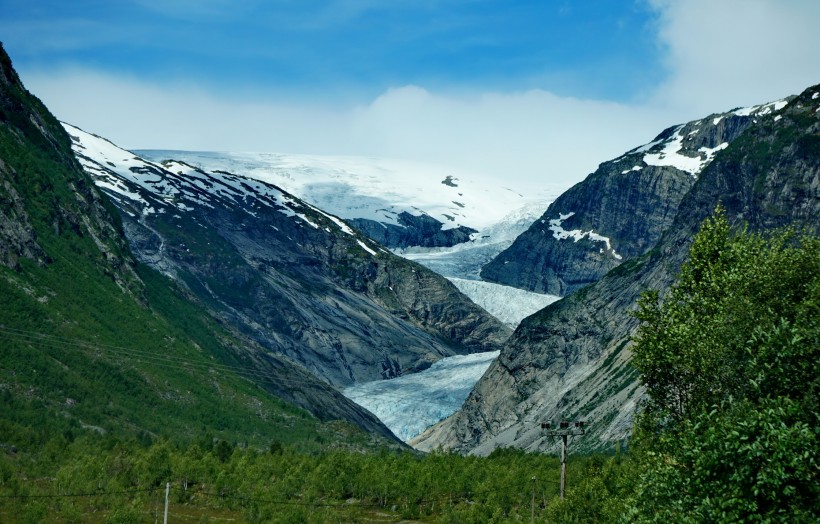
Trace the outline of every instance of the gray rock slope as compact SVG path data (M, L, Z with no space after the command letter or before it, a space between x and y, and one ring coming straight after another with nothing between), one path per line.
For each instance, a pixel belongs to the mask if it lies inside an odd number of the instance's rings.
M556 442L540 432L539 422L563 418L588 420L591 432L573 444L573 450L600 449L630 435L633 413L642 393L637 374L630 364L630 338L639 323L630 315L641 292L651 288L667 290L686 258L691 241L700 224L721 202L729 218L740 227L746 224L753 231L788 225L820 232L820 86L814 86L789 102L781 111L762 116L707 166L681 201L671 225L654 248L608 272L600 281L584 288L524 320L503 349L500 356L474 388L460 411L417 438L415 444L423 449L446 448L486 455L498 446L514 446L532 450L554 449Z
M511 331L471 301L444 278L423 267L395 256L339 219L305 203L273 185L225 172L208 173L181 162L170 161L160 164L144 161L104 140L67 125L74 142L75 153L96 184L110 196L120 210L129 244L139 259L178 280L219 319L270 352L290 358L321 378L337 386L401 375L406 372L423 369L444 356L499 349Z
M786 101L781 101L754 107L735 110L666 129L650 143L630 151L618 158L602 163L596 171L557 198L540 218L508 248L483 268L481 274L483 279L532 291L563 296L600 279L605 273L629 259L641 255L653 247L675 218L678 206L701 172L712 160L717 152L725 148L757 120L782 108Z

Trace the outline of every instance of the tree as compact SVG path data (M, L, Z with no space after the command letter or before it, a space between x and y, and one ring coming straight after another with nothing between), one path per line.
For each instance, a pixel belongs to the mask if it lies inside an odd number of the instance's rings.
M817 369L820 353L820 242L816 236L787 230L765 235L742 231L734 235L720 207L712 218L705 221L690 250L690 259L663 300L656 291L647 293L640 299L637 317L642 321L633 350L633 363L639 371L648 396L636 424L636 446L642 466L631 503L632 517L641 520L709 521L746 520L816 521L818 517L818 454L820 384Z

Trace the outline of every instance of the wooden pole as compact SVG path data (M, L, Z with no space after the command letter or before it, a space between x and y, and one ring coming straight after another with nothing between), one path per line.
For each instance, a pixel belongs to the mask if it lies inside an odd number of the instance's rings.
M566 474L567 445L568 434L562 434L562 443L561 466L560 489L560 498L563 500L565 496Z
M534 524L534 510L535 492L536 480L536 476L532 476L532 489L531 510L531 524Z

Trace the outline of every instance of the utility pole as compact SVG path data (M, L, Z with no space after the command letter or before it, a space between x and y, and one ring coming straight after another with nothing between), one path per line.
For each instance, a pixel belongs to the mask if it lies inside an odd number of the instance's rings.
M560 421L554 430L551 423L547 422L541 424L541 428L547 432L547 435L554 436L561 436L562 440L561 464L560 487L560 498L563 500L565 496L566 476L566 464L568 440L568 436L577 436L585 434L584 421Z
M164 524L168 524L168 504L169 500L170 482L167 482L166 485L165 499L164 516Z
M534 506L535 496L536 476L532 476L532 489L531 510L531 524L534 524Z

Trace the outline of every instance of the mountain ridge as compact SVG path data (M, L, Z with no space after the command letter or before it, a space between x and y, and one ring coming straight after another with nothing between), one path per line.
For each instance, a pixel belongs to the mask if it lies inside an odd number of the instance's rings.
M445 279L422 267L392 254L339 219L266 182L223 171L207 172L182 161L167 160L160 164L147 161L100 138L66 124L73 137L75 152L100 188L108 193L118 206L131 247L142 261L177 278L218 317L267 349L301 363L314 374L337 385L397 376L405 372L426 368L441 357L462 353L496 350L511 331L472 302Z
M700 172L712 162L718 152L724 149L761 118L778 112L787 104L787 99L747 108L739 108L664 129L655 139L599 166L597 170L554 200L544 214L507 249L482 268L481 275L483 279L532 291L563 296L600 279L605 273L628 259L643 254L654 246L674 219L679 203L692 187Z
M71 439L82 432L107 432L119 437L147 440L158 437L189 441L203 434L266 445L274 438L291 444L305 438L305 447L319 438L345 439L327 421L343 419L344 433L363 435L354 424L372 433L362 440L396 441L391 433L375 417L285 359L275 356L254 362L251 358L252 343L226 331L200 308L186 300L173 283L137 261L131 254L117 208L100 192L75 159L68 134L45 106L24 87L0 44L0 200L10 204L0 210L0 338L3 357L0 374L0 445L28 456L53 439ZM310 399L316 416L276 395L277 388L284 397Z

